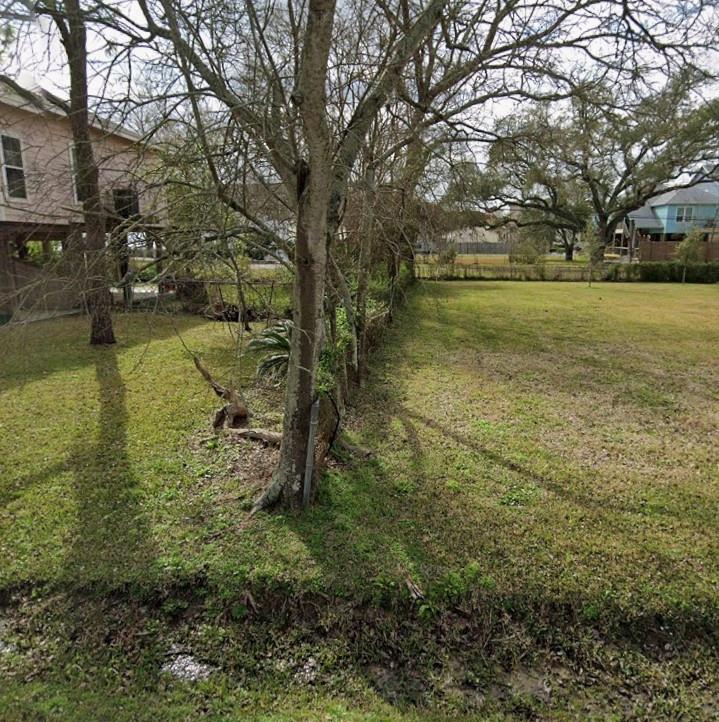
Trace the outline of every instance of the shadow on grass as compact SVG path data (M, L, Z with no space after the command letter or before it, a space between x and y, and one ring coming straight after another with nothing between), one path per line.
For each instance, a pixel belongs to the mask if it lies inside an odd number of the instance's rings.
M0 503L5 507L32 487L43 486L62 476L71 486L67 493L73 498L75 524L72 529L64 576L74 584L96 583L106 586L138 578L155 557L148 524L143 517L137 481L133 473L127 449L127 426L126 389L119 370L116 349L111 347L92 349L99 404L98 419L90 417L84 420L66 456L53 464L19 478L10 486L5 487L0 495Z
M504 576L502 594L526 593L526 602L540 606L562 599L578 611L594 603L599 584L591 592L570 580L565 587L556 580L563 575L578 577L565 560L568 547L579 559L577 572L593 582L591 569L604 534L610 539L604 563L611 593L642 586L646 563L655 567L662 587L670 594L677 563L673 547L665 549L654 535L657 527L642 524L643 506L601 489L602 475L594 468L559 461L551 468L538 471L527 461L526 448L496 449L458 429L429 407L421 412L409 408L405 398L411 389L396 365L416 371L425 364L452 363L451 356L436 356L465 342L451 338L451 327L465 320L473 328L465 313L445 304L426 321L416 305L404 310L373 364L373 379L364 394L360 412L366 443L379 442L384 450L377 458L328 472L317 506L301 517L287 517L287 525L302 538L315 562L323 569L323 576L357 593L384 582L382 577L398 580L407 577L428 585L473 563ZM536 501L505 501L501 486L512 489L515 481L521 489L539 487L551 495ZM532 352L543 331L528 326L527 333L514 337L511 351ZM591 525L589 542L578 528L562 532L568 519L585 519ZM467 481L458 482L452 465L469 451ZM650 593L638 615L663 607L665 599ZM702 519L683 518L679 512L664 512L699 532ZM462 488L477 475L488 488L465 494ZM637 569L625 569L613 559L614 549L621 550ZM477 348L485 342L480 332L471 344ZM431 292L421 305L438 301ZM449 299L455 289L438 289ZM537 573L532 571L533 554L537 557ZM421 341L429 326L431 332L425 344ZM497 323L510 328L512 318ZM441 335L441 326L447 326L449 337ZM550 386L539 384L542 391L549 394ZM462 388L456 387L459 402Z
M68 577L82 583L86 581L98 582L102 585L113 585L140 577L152 563L156 555L148 523L143 514L138 481L134 475L127 450L127 426L126 389L119 370L115 348L96 349L94 362L100 402L97 430L94 438L78 437L68 456L67 467L73 474L73 488L77 506L73 542L66 561Z
M58 318L17 327L0 327L0 344L3 350L0 356L0 392L14 387L23 385L59 372L69 372L92 365L96 348L88 344L88 320L84 317L72 316ZM208 322L202 317L185 315L174 317L149 313L141 315L146 322L145 329L137 322L141 314L115 317L116 334L120 340L116 348L125 349L140 346L174 336L177 329L187 330ZM131 319L132 323L125 326L124 319Z

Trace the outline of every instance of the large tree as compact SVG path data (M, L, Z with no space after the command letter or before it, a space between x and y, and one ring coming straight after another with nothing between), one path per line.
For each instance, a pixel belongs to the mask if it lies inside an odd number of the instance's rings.
M257 233L292 247L294 272L294 333L286 388L284 426L279 465L269 488L257 504L260 509L282 497L289 506L300 503L319 359L325 336L324 311L333 253L351 190L361 186L366 203L361 238L368 239L377 223L366 216L387 193L379 193L377 178L384 163L392 166L386 176L399 194L413 195L424 172L428 150L438 141L486 139L491 130L475 110L500 98L555 98L567 95L572 68L580 57L620 80L632 74L638 50L643 47L642 63L654 53L670 64L670 54L688 55L699 40L701 19L686 23L686 13L654 0L564 0L548 5L537 0L527 5L508 0L491 3L456 0L397 1L355 0L339 5L333 0L312 0L279 5L246 0L239 4L228 0L137 0L137 4L95 3L92 7L94 21L110 29L112 68L125 60L143 65L143 75L162 71L165 83L154 94L167 100L168 113L191 113L217 195ZM216 156L202 129L208 111L225 119L230 154L265 188L275 188L294 216L294 232L284 239L245 202L227 165ZM396 119L396 143L376 154L368 138L390 118ZM360 241L357 258L360 269L366 265L368 245ZM354 303L361 310L364 279L359 275ZM442 140L433 133L442 126Z
M65 0L61 3L51 0L42 0L34 4L24 0L17 3L17 9L8 14L17 21L26 22L36 14L49 16L58 32L66 58L70 84L70 97L67 103L56 100L69 117L73 144L73 168L78 198L82 203L84 237L76 237L73 242L81 247L84 258L83 278L85 299L90 316L90 344L98 345L115 343L111 312L111 298L107 276L105 212L102 201L99 170L95 156L91 137L92 115L89 106L87 28L86 12L78 0Z
M577 87L571 100L560 107L540 103L498 123L496 140L489 151L489 166L496 183L484 201L488 207L509 206L529 212L560 230L578 231L586 224L588 208L595 224L599 240L595 247L596 260L600 260L606 246L611 244L616 230L628 213L641 207L658 192L688 186L697 172L713 172L719 161L719 100L701 101L699 93L706 81L705 76L690 68L668 79L658 88L642 86L611 87L604 83L585 83Z

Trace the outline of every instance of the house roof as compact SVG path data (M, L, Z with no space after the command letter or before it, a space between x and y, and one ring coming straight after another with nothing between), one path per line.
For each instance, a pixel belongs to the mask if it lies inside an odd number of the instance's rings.
M8 105L35 113L47 113L67 118L69 111L69 102L40 87L26 88L8 76L0 74L0 104ZM92 114L91 119L91 125L95 128L109 134L121 137L134 142L142 141L142 137L136 133L108 119Z
M649 202L650 206L655 207L669 205L714 205L719 204L719 182L715 181L702 182L690 187L666 192L652 198Z
M650 199L644 206L628 214L629 218L635 223L638 228L649 230L663 230L664 225L657 215L654 209L661 206L678 205L719 205L719 181L699 180L696 184L686 188L668 191L659 194Z
M658 218L649 204L646 205L628 214L630 219L635 223L638 228L647 229L655 229L659 230L663 229L663 224Z

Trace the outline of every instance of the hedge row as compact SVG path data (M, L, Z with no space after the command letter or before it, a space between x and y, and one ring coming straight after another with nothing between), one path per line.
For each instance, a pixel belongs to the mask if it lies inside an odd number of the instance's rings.
M663 261L661 262L641 262L634 264L613 264L605 266L602 276L605 280L616 281L665 282L682 282L684 275L684 266L676 261ZM719 260L710 262L689 264L686 268L686 283L719 283Z

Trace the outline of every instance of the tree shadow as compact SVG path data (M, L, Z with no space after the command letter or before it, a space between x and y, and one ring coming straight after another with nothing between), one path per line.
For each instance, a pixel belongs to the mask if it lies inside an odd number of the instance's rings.
M115 349L95 349L94 367L99 389L100 406L96 432L90 438L83 432L77 437L64 466L73 473L73 490L77 506L72 545L66 560L66 575L73 580L110 586L134 580L146 573L156 556L149 525L143 511L138 481L133 473L127 449L127 426L126 389L119 370ZM93 426L89 418L87 428Z
M96 348L88 344L88 322L85 316L73 316L41 321L16 327L0 326L0 344L2 348L0 355L0 392L24 385L58 372L70 372L92 365ZM141 314L134 313L126 317L133 321L126 328L122 317L115 317L118 335L122 342L117 347L124 349L145 345L171 337L179 330L187 330L201 324L207 323L207 319L197 316L184 315L170 318L164 315L151 313L143 314L146 325L136 323Z
M403 310L372 363L372 376L357 414L364 445L380 444L384 450L374 460L353 462L341 470L330 471L317 506L299 519L288 518L288 525L302 538L314 560L330 578L341 579L349 585L374 583L376 576L417 575L417 579L435 579L475 561L498 560L509 570L523 557L515 538L529 538L543 549L539 558L557 573L562 572L568 538L571 551L590 560L594 552L577 530L576 518L590 524L599 544L598 528L631 558L637 557L664 570L670 584L669 571L677 565L671 549L664 549L650 536L637 535L637 519L646 512L639 497L630 500L602 488L602 471L590 465L560 461L547 467L546 458L541 456L537 468L531 459L531 448L501 448L454 426L432 407L432 397L424 395L419 385L413 404L408 402L409 383L397 370L397 365L412 371L441 362L465 364L465 357L434 356L447 351L484 348L488 334L492 353L536 353L545 329L526 321L520 334L512 333L514 316L481 322L453 300L467 295L467 289L453 286L438 289L450 304L440 304L430 318L423 317L427 302ZM484 470L481 483L488 488L466 496L451 465L464 454L469 466L467 485L476 470ZM660 513L696 530L702 521L684 517L677 510L667 509ZM556 497L556 502L541 494L516 501L511 496L513 488L532 494L536 488ZM550 532L551 524L562 525L569 519L575 524L568 537ZM550 393L552 379L540 379L538 393ZM608 549L608 573L621 574ZM436 300L434 292L423 292L431 304ZM462 336L453 339L454 327L459 327ZM579 609L587 599L573 599ZM426 335L416 333L419 323ZM512 525L512 535L502 526ZM461 401L461 385L455 388ZM421 399L429 406L418 408ZM574 349L561 349L566 356Z
M466 595L476 594L481 604L458 613L449 604L448 620L465 615L480 627L486 622L491 638L510 637L526 622L527 627L516 636L529 646L545 638L536 629L557 627L557 644L574 643L573 634L587 632L624 650L637 642L643 653L651 647L661 654L672 635L681 640L711 641L711 613L700 605L677 604L645 592L642 565L656 567L657 584L671 590L675 556L633 522L642 509L602 487L602 472L588 465L535 462L525 449L486 443L482 436L451 425L432 405L422 388L408 400L410 385L397 368L414 371L426 364L453 363L452 356L442 355L449 345L466 354L481 345L483 351L529 354L546 351L544 327L525 322L518 334L511 316L484 322L462 310L440 306L428 320L414 307L401 312L405 328L391 329L372 365L372 378L358 412L363 445L383 449L374 459L351 461L340 470L329 471L316 506L301 517L286 517L288 526L302 539L329 588L336 579L353 594L381 598L385 584L409 577L432 596L454 574ZM504 505L494 487L474 495L454 494L444 483L452 476L453 451L460 451L497 480L544 490L525 506ZM428 674L402 657L402 640L393 646L382 640L378 645L389 664L375 672L365 669L363 658L355 661L369 683L389 704L404 707L401 691L411 688L413 674ZM604 586L554 580L571 570L576 563L589 582L592 572L605 576ZM405 606L396 610L403 633L413 627L413 612ZM489 577L464 584L462 575L472 563ZM609 361L574 357L572 347L561 351L585 368ZM613 559L617 547L637 569L625 569ZM551 377L539 379L537 393L551 393ZM381 678L396 669L398 692ZM596 536L591 545L584 545L584 525ZM581 526L563 531L568 519L582 518ZM636 600L632 609L621 596L627 588ZM418 322L432 342L425 345L416 330ZM677 511L662 513L687 523ZM507 635L497 620L505 620L512 633ZM603 551L601 534L610 542ZM449 297L456 290L440 289ZM536 558L536 576L530 569ZM458 635L471 635L463 627Z

